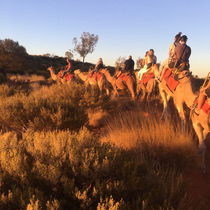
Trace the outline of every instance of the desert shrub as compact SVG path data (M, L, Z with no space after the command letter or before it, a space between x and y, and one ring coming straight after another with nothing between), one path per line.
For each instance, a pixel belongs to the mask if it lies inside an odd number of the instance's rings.
M4 84L0 85L0 96L1 100L4 100L4 98L9 97L15 94L16 91L14 87L10 87L7 85Z
M140 155L132 151L113 146L109 143L105 143L101 144L99 140L85 128L76 133L69 130L63 131L45 131L40 132L28 131L23 134L23 139L18 142L12 132L1 134L0 148L7 151L5 154L9 154L9 149L13 148L18 151L18 158L12 159L13 164L5 164L11 156L1 155L0 158L1 163L0 168L0 205L5 208L7 207L19 209L37 209L41 208L54 209L138 209L184 209L184 203L192 204L186 199L185 186L182 176L173 166L169 167L162 166L160 161L149 158L142 154Z
M22 132L28 129L39 130L44 130L69 129L73 130L81 128L88 120L88 110L99 109L107 109L109 102L109 97L105 96L101 96L99 90L96 88L85 91L84 86L76 84L70 86L68 85L53 85L50 87L44 87L34 91L25 93L24 92L12 93L13 88L8 88L5 86L1 86L0 91L5 95L4 99L0 103L0 110L2 114L0 117L0 126L4 131L11 130L18 131Z
M8 75L8 79L12 81L26 83L30 82L30 83L43 81L45 80L44 76L42 76L34 74L31 75L27 74L23 75L17 74L15 75Z

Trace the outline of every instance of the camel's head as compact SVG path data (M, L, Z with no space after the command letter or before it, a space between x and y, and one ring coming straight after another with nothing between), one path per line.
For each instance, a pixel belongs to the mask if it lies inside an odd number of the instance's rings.
M73 72L76 74L80 74L81 72L81 70L79 69L77 69Z
M51 66L46 69L50 71L53 70L53 67Z
M157 64L153 64L150 70L150 73L154 73L155 74L159 72L159 68L160 64L158 62Z
M87 71L92 71L94 68L94 66L90 66L89 70Z
M107 68L103 68L105 69L100 69L100 72L104 74L108 72L109 72Z

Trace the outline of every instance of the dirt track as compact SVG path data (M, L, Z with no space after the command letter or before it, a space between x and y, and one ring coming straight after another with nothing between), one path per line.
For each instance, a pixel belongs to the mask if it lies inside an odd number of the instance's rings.
M202 210L209 210L210 208L210 135L208 135L206 142L207 147L206 154L205 162L206 164L206 174L202 174L200 169L197 169L191 170L185 173L185 178L191 187L190 188L189 195L193 198L197 200L203 200L203 201L205 204L206 208Z

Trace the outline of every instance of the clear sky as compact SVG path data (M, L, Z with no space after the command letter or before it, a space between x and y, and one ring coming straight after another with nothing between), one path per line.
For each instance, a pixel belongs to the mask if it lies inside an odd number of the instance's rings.
M113 65L119 56L126 57L131 54L135 62L138 57L143 57L146 51L153 48L159 62L163 62L168 56L168 49L170 45L174 40L175 35L180 32L188 36L188 40L187 44L191 47L192 53L190 58L191 70L193 74L204 78L210 70L210 0L175 0L177 1L164 0L73 0L0 0L0 39L10 38L26 48L27 52L32 55L40 55L48 53L60 56L65 56L65 52L74 47L72 41L74 37L79 38L83 32L88 32L99 36L99 40L95 50L92 54L88 54L85 60L87 62L96 63L99 57L102 57L105 65ZM76 54L75 59L80 58Z

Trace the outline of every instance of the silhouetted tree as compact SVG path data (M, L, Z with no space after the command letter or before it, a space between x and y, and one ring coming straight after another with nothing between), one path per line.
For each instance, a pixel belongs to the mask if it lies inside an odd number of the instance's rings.
M126 59L126 57L124 57L120 56L120 58L119 56L115 62L115 66L117 70L119 67L123 68L123 65Z
M66 51L65 53L65 57L69 59L72 59L74 55L73 54L71 51Z
M142 69L143 67L143 62L142 64L143 59L139 57L138 58L136 61L137 70L138 69Z
M88 54L93 52L97 43L99 38L98 39L98 35L95 36L94 34L90 34L89 32L83 32L83 33L80 38L81 40L81 42L78 42L77 38L75 37L74 36L73 43L75 45L74 50L75 51L82 57L83 61L82 70L84 67L84 62L85 58L87 55Z
M28 55L25 48L24 47L19 45L19 43L14 41L10 39L6 39L4 40L0 40L0 69L2 69L7 72L10 71L18 71L22 70L26 68L26 58Z

